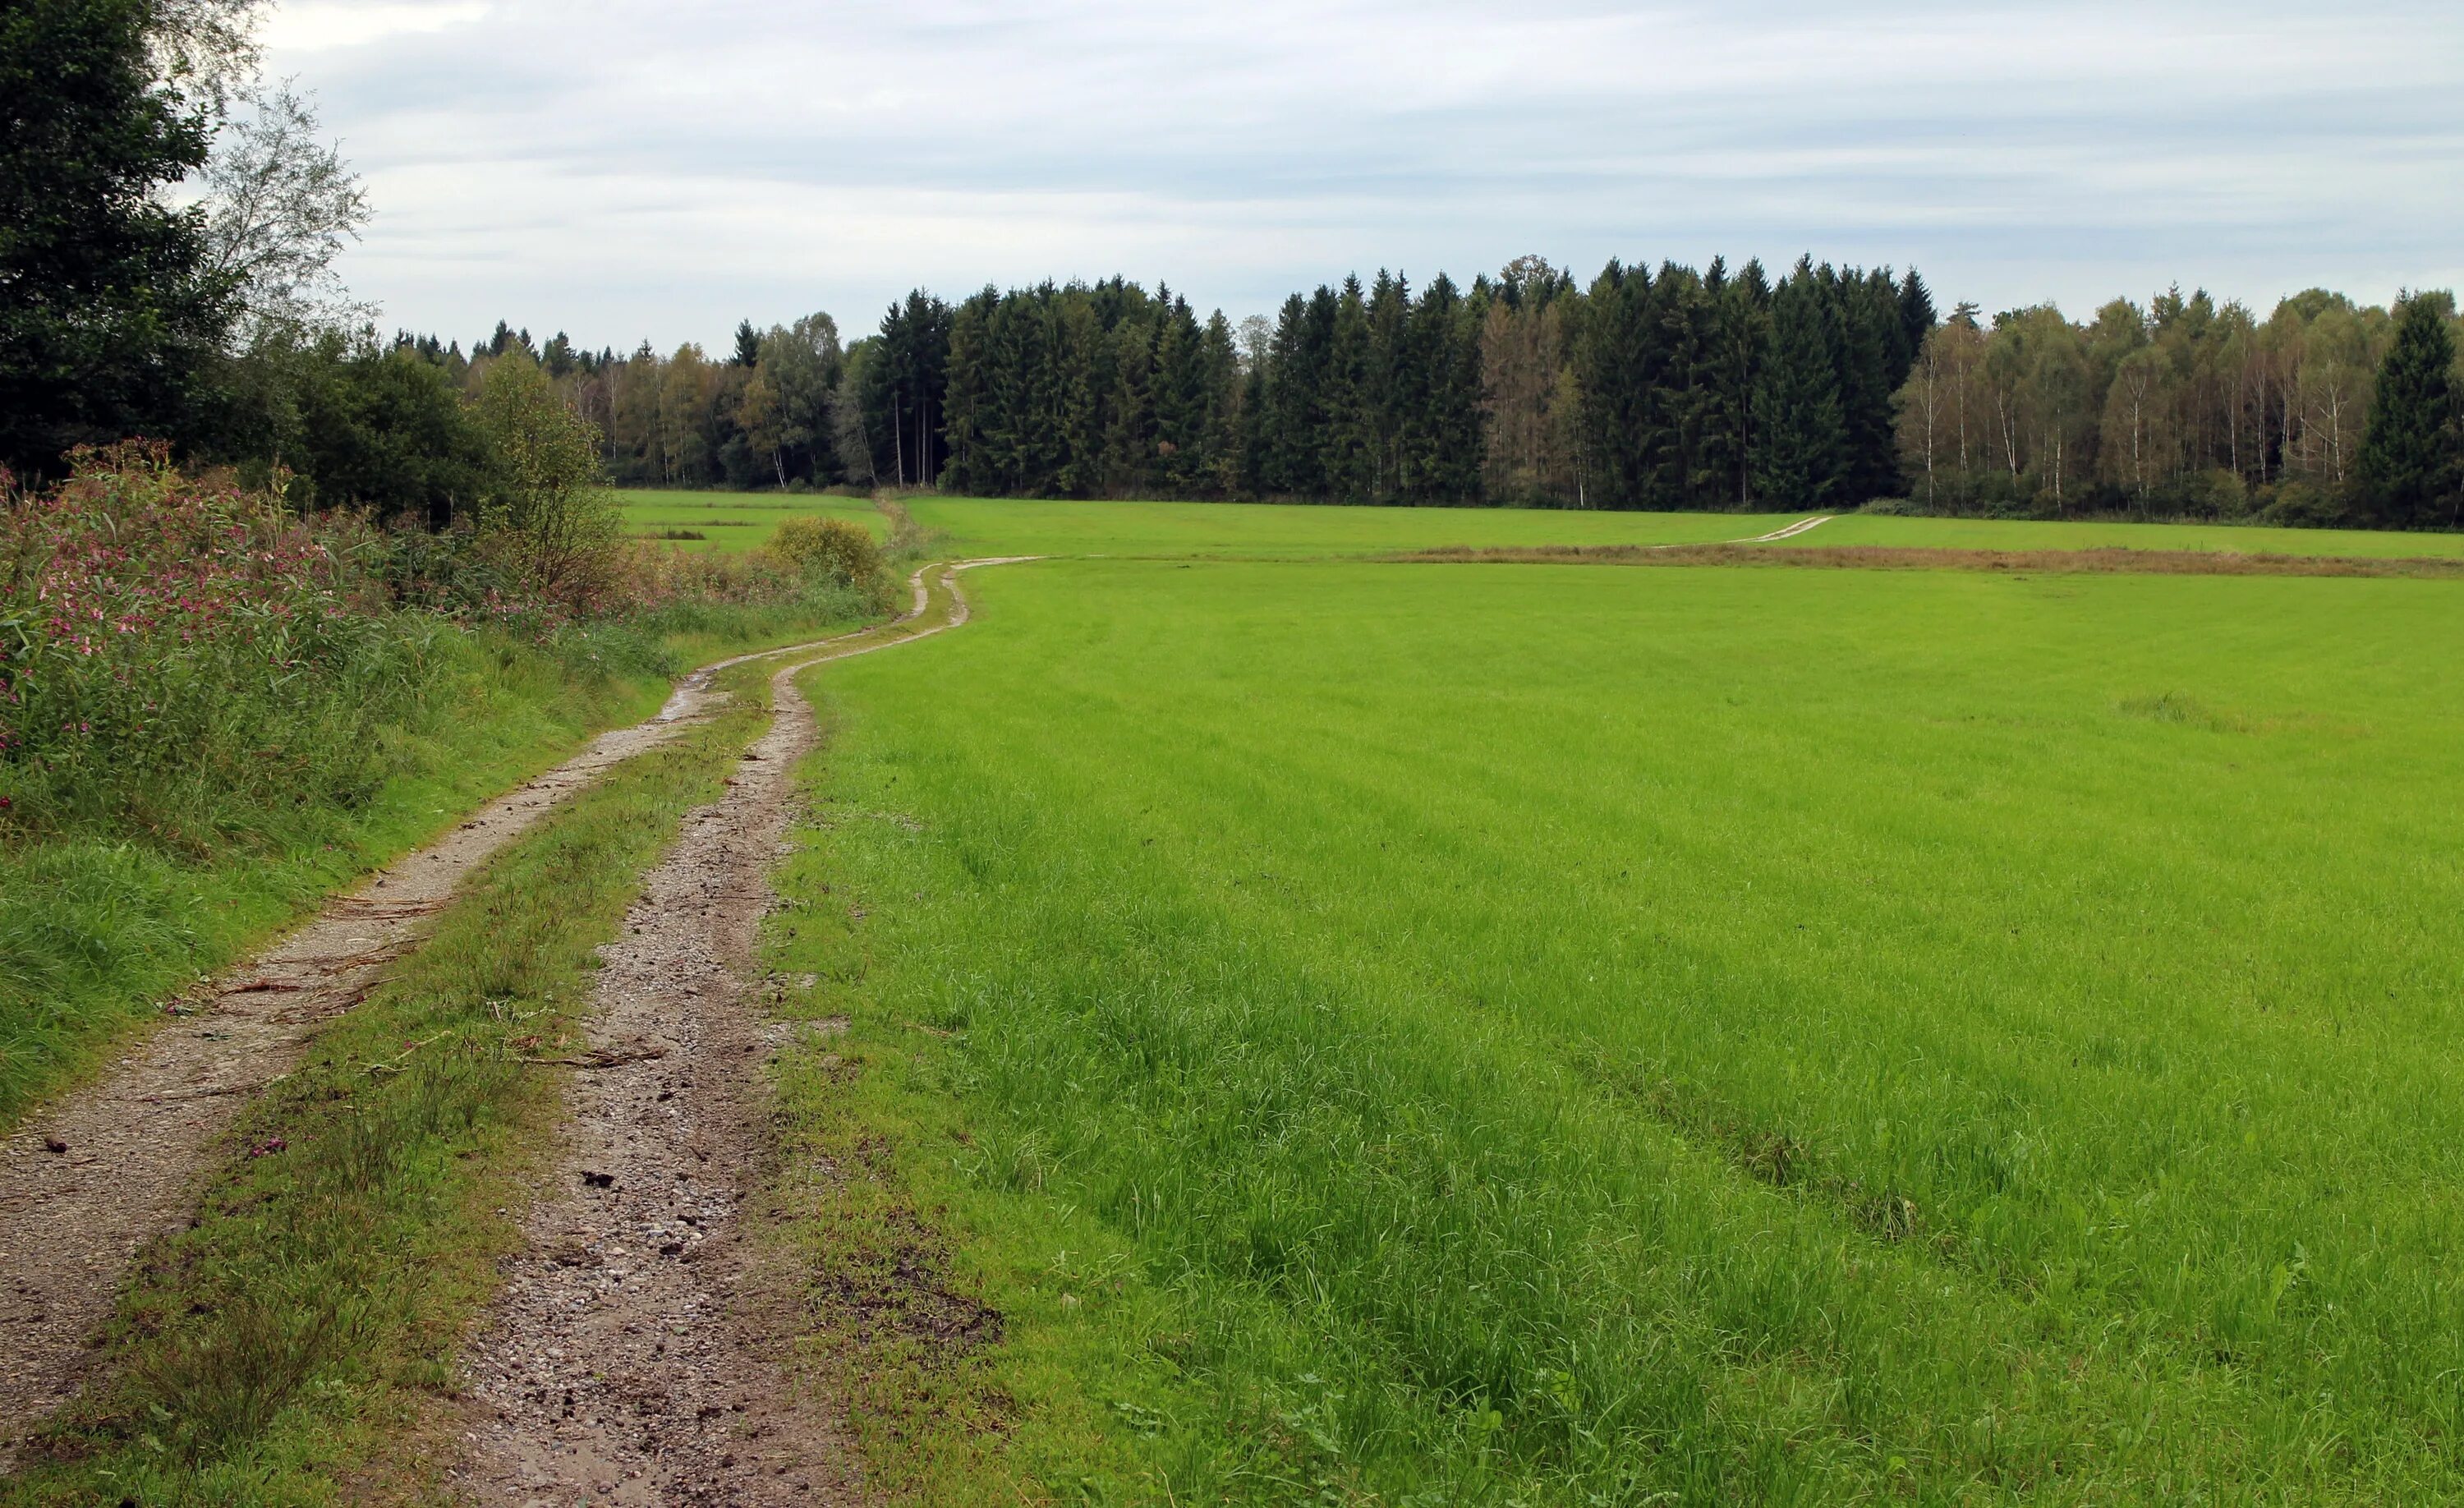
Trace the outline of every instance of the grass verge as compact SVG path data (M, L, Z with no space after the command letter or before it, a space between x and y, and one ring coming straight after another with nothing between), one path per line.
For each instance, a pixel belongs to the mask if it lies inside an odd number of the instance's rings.
M417 1498L434 1490L435 1454L425 1452L460 1339L495 1287L495 1259L519 1238L514 1218L553 1132L560 1099L557 1071L524 1063L558 1051L585 1009L597 948L612 931L685 811L716 796L722 776L761 721L762 667L728 673L738 701L714 722L618 767L476 875L427 942L360 1008L328 1027L299 1068L272 1087L242 1118L191 1227L148 1250L114 1322L103 1378L46 1436L47 1455L0 1491L5 1504L282 1504Z

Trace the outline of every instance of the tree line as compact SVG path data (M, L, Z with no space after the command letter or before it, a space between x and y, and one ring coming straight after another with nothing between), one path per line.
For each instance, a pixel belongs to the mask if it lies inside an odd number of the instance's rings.
M1419 290L1389 272L1289 295L1272 319L1199 316L1184 296L1124 280L981 291L952 307L921 290L888 311L879 332L841 350L825 316L763 335L742 325L732 361L712 363L695 347L583 365L567 391L610 435L610 468L625 480L693 486L891 485L1021 497L1149 497L1674 510L1854 508L2020 516L2260 517L2282 523L2454 527L2464 507L2458 325L2451 297L2425 292L2378 309L2317 289L2282 300L2268 318L2200 293L2111 302L2079 324L2049 304L1985 317L1970 303L1941 318L1920 275L1802 261L1774 279L1758 263L1607 267L1587 285L1534 256L1461 288L1442 274Z
M2451 295L2421 292L2379 309L2315 288L2281 301L2264 321L2245 305L2170 292L2143 304L2117 298L2079 324L2049 304L1984 319L1966 304L1927 337L1898 400L1902 488L1917 507L1945 512L2264 518L2288 523L2456 528L2464 502L2457 413L2459 328Z
M2317 289L2281 301L2269 316L2198 293L2111 302L2078 323L2049 304L1991 316L1961 303L1944 319L1918 273L1815 263L1609 264L1586 283L1534 256L1462 284L1383 272L1291 294L1274 314L1239 321L1126 279L978 291L954 305L919 289L888 309L876 332L848 342L826 313L759 329L748 318L719 350L587 347L499 324L469 348L429 334L381 338L330 276L331 260L367 213L361 188L293 93L254 86L248 0L31 0L0 16L0 95L13 101L0 147L0 463L23 476L56 472L66 448L146 433L284 489L297 504L344 503L447 523L487 485L488 441L471 407L495 362L531 363L599 434L601 470L618 484L728 488L918 487L1011 496L1230 498L1664 510L1895 508L2018 515L2256 516L2292 523L2464 525L2464 436L2453 297L2422 292L2381 310Z

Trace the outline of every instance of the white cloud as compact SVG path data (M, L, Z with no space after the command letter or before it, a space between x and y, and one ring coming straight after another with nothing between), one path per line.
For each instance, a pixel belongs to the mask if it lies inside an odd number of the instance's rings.
M1536 249L1588 275L1602 260L1817 255L1921 266L1945 299L2083 305L2181 280L2260 300L2321 280L2370 297L2456 278L2464 210L2448 191L2464 139L2452 81L2464 74L2464 18L2396 0L2321 8L2276 0L2156 4L1618 6L1530 0L1510 9L1448 0L1281 0L1246 6L1143 3L803 5L756 0L680 8L633 0L501 0L495 5L297 5L271 32L275 66L321 90L328 120L370 177L380 217L345 271L400 323L467 336L502 317L599 343L720 338L741 315L766 321L826 307L858 331L903 289L1130 273L1243 314L1355 267L1470 273Z
M481 21L490 8L479 3L421 3L417 0L372 0L368 3L354 3L350 0L302 0L276 8L264 26L262 38L270 50L285 55L313 54L340 48L359 47L402 36L434 33Z

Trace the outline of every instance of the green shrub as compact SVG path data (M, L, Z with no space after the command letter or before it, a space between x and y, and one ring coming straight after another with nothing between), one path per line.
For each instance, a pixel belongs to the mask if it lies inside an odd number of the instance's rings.
M783 522L761 551L808 579L859 584L871 580L882 569L881 551L869 533L856 524L834 518L797 516Z

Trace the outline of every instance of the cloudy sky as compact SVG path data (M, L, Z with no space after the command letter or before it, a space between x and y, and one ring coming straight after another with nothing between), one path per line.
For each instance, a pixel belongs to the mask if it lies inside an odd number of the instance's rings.
M721 342L740 317L765 324L825 309L857 335L901 292L1127 273L1240 317L1352 269L1469 274L1536 251L1588 278L1605 259L1822 258L1921 268L1945 307L1966 297L1992 310L2053 298L2074 312L2179 281L2258 303L2319 283L2380 301L2403 286L2464 283L2464 6L2407 0L1974 4L1778 3L1619 6L1563 0L1316 0L1312 3L800 4L785 0L287 0L266 25L270 69L313 89L379 209L345 275L392 323L470 340L499 318L595 344Z

